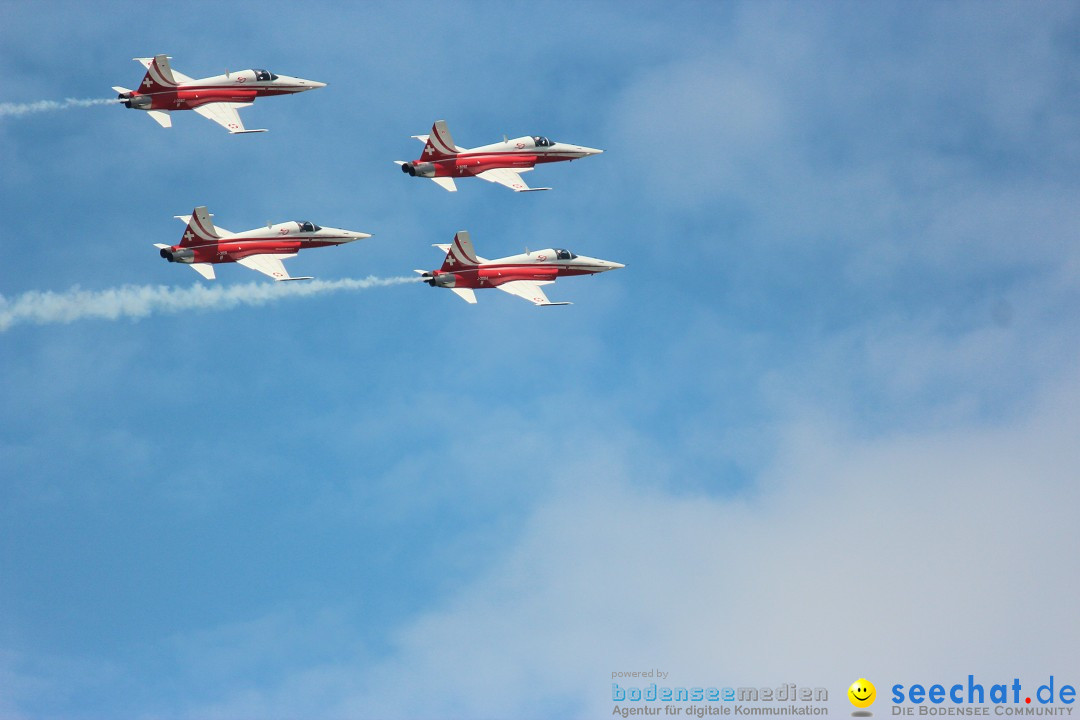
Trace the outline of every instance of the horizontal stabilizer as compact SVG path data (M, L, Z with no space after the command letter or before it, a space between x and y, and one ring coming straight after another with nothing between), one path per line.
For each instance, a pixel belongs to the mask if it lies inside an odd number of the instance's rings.
M208 263L191 263L189 266L205 278L209 280L215 280L215 273L213 265Z
M453 178L447 177L433 177L432 180L439 185L448 191L453 192L457 191L456 185Z
M450 290L470 304L476 304L476 297L473 289L467 288L450 288Z
M165 128L171 128L172 124L172 120L169 111L153 110L147 111L148 115L160 125Z

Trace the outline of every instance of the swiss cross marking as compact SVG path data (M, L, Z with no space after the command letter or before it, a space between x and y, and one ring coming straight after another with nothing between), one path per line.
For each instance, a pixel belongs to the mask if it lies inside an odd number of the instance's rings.
M142 84L146 87L148 88L153 84L150 78L146 77L143 82Z

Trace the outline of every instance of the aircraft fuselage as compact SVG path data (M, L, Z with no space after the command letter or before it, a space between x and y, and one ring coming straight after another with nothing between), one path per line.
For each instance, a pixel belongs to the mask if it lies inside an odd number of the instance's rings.
M252 103L256 98L291 94L312 89L317 85L274 81L263 83L256 81L245 81L244 73L236 73L229 79L223 76L201 80L194 83L181 84L174 88L143 92L139 90L132 91L128 97L121 97L126 107L145 110L179 110L192 109L211 103L225 102L232 103Z
M297 222L276 225L269 229L263 228L235 234L215 240L193 241L190 237L180 244L161 248L160 255L171 262L192 263L223 263L236 262L251 255L270 254L295 254L301 250L339 245L368 237L369 234L331 228L321 228L314 233L308 234L297 230Z
M558 260L554 248L485 262L479 265L446 270L432 271L431 276L436 286L446 287L473 288L494 287L504 283L524 280L531 281L553 281L560 277L589 275L623 267L622 264L576 255L572 259Z

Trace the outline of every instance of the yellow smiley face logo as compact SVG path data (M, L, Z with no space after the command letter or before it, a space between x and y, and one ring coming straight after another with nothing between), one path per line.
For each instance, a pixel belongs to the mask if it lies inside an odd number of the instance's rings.
M858 708L867 708L876 700L876 690L873 684L864 678L860 678L849 687L848 692L848 696L851 703Z

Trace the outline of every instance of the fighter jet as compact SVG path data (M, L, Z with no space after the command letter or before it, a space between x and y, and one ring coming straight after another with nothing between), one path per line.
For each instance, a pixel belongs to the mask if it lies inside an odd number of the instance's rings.
M503 185L517 192L551 190L547 187L531 188L521 179L520 174L534 169L537 164L572 160L604 152L597 149L557 142L542 136L525 136L509 140L504 136L503 142L469 149L460 147L455 144L444 120L436 120L429 135L413 136L425 144L421 157L411 162L395 161L404 172L414 177L430 178L448 191L456 192L455 177L478 177L487 181Z
M235 262L264 274L278 281L295 280L309 280L313 277L290 277L280 261L294 257L302 249L339 245L361 239L370 238L370 234L320 226L307 221L280 223L238 233L232 233L214 225L206 206L195 207L192 215L175 216L188 225L178 245L154 244L160 251L160 256L170 262L187 264L208 280L215 279L214 264Z
M265 128L246 130L236 110L252 104L256 97L289 94L325 87L325 83L280 75L261 69L249 69L196 80L170 68L169 56L159 55L152 58L132 58L148 69L137 91L116 86L112 89L119 93L118 99L128 108L146 111L150 117L166 128L172 127L171 111L192 110L224 127L232 134L266 132Z
M470 304L476 304L474 289L495 288L524 299L538 306L568 305L568 302L550 302L540 286L553 283L557 277L594 274L624 267L623 264L576 255L566 249L547 249L491 260L484 259L476 255L468 232L463 230L456 233L453 244L437 244L433 246L447 253L440 269L432 271L415 270L430 287L446 287Z

